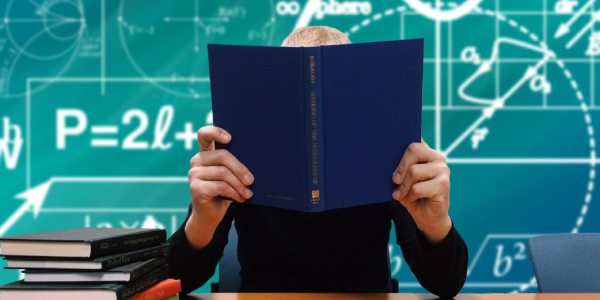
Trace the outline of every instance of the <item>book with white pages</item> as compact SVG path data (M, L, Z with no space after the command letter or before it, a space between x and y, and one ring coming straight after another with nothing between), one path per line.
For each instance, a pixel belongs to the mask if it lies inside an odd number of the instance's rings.
M161 256L145 261L140 261L110 269L103 271L84 271L46 270L23 270L24 275L24 282L126 282L134 280L145 274L166 263L166 256Z

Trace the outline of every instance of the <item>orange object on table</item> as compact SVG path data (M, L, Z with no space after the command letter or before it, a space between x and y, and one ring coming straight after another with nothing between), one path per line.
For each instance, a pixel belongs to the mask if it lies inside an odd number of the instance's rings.
M169 279L165 279L157 284L142 292L135 295L127 300L158 300L166 298L181 292L181 285L180 280Z

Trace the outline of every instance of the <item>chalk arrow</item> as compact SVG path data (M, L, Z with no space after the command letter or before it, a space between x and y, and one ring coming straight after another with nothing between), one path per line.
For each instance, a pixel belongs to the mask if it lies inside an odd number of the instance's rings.
M483 115L488 119L491 119L493 115L496 110L496 107L492 106L487 108L486 107L483 111Z
M37 216L52 184L61 182L76 183L80 182L91 183L98 182L107 183L111 182L116 183L188 183L188 178L184 176L179 177L53 177L46 182L26 191L15 196L15 198L24 199L25 203L20 206L0 227L0 236L3 236L29 209L33 210L34 217L38 217Z
M537 68L533 66L529 66L525 74L525 79L528 79L536 75L537 75Z
M39 185L15 196L15 198L24 199L25 201L0 227L0 236L4 236L4 235L14 224L18 220L31 208L33 211L34 216L36 219L46 196L53 181L49 181Z
M558 29L555 34L555 39L557 39L568 33L570 30L570 26L564 23L561 23Z
M490 107L484 109L483 112L483 116L487 119L491 119L496 111L499 109L504 107L504 102L502 98L498 98L498 99L494 101Z
M555 34L555 38L557 39L566 34L570 31L571 26L585 11L588 8L596 1L594 0L590 0L584 5L565 23L561 23L556 33Z
M482 62L478 70L477 69L478 74L483 74L488 72L492 70L491 64L492 66L492 61L488 60L484 60L486 61L482 61Z
M37 217L46 196L53 181L48 181L46 182L26 191L15 196L15 198L22 199L26 200L23 206L30 207L33 209L34 217Z

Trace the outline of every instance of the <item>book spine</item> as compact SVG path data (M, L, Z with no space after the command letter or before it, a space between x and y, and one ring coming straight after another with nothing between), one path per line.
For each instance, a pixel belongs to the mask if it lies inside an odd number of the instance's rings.
M116 290L117 300L127 299L133 295L137 294L146 290L150 288L154 285L168 278L168 265L163 265L163 266L155 270L136 280L120 286Z
M130 298L127 300L154 300L167 299L172 296L177 295L181 290L181 285L179 280L174 280L166 284L159 284L159 286L153 287Z
M126 253L122 255L114 256L110 257L101 261L102 266L102 270L109 269L136 262L168 254L169 249L169 245L165 244L164 246L151 248L129 253Z
M166 257L164 256L162 257L156 258L136 268L130 272L130 281L132 281L140 277L145 274L146 274L160 266L164 265L166 262Z
M141 249L158 245L166 241L166 230L160 230L156 231L151 231L114 237L112 238L96 240L90 242L91 250L90 258L96 258L109 255Z
M308 197L307 206L307 212L315 212L324 211L322 159L322 129L321 114L322 100L321 55L321 47L304 47L305 69L304 75L306 102L306 127L307 141L307 179L308 183L307 192Z

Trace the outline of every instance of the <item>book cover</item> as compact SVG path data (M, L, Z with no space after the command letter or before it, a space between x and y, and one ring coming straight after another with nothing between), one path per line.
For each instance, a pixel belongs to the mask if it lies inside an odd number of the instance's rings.
M25 282L126 282L134 280L166 263L166 256L148 259L150 260L140 261L117 267L103 271L84 271L78 270L74 271L56 270L35 270L27 269L21 272L25 274L24 279Z
M115 228L97 228L88 227L84 228L42 232L4 237L0 238L1 246L0 255L7 256L11 255L30 256L57 257L82 257L95 258L145 248L162 244L166 241L166 230L162 229L137 229Z
M180 280L166 279L146 290L128 299L129 300L158 300L167 298L178 294L181 290L181 285Z
M75 270L105 270L132 263L149 259L150 258L168 255L170 247L169 243L156 246L137 250L129 252L91 259L90 258L68 257L47 257L25 256L8 256L4 258L7 262L5 269L52 269Z
M216 148L229 150L253 173L255 180L250 187L254 195L247 203L311 212L382 202L391 201L393 189L392 174L410 143L421 141L422 82L423 76L423 39L304 47L276 47L221 45L208 44L208 49L214 125L223 128L232 134L231 142L225 145L217 144Z
M26 283L21 280L0 286L3 300L20 299L47 299L51 300L76 299L86 299L90 298L97 299L110 299L123 300L147 289L168 277L168 265L164 265L133 281L125 283Z

